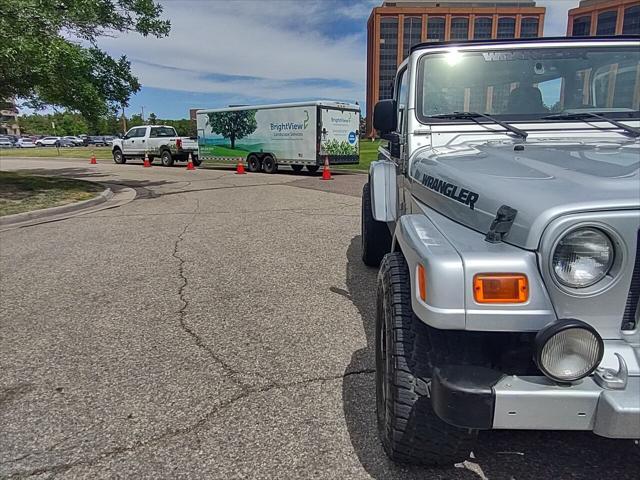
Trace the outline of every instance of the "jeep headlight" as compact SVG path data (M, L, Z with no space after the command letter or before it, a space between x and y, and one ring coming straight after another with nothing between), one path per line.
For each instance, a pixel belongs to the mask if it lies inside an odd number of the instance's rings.
M606 234L597 228L586 227L574 230L566 234L557 244L553 253L552 263L553 272L557 280L565 286L576 288L583 288L593 285L603 279L610 270L614 259L614 254L612 242Z

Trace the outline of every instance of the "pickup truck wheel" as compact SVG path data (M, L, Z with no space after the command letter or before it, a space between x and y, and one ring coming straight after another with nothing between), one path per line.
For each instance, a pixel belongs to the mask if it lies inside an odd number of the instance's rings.
M400 251L386 254L382 262L378 278L376 320L376 401L378 430L386 453L394 461L401 463L431 465L456 463L467 460L478 431L455 427L441 420L433 411L429 392L432 367L429 327L414 315L411 306L411 289L409 269Z
M298 173L302 171L303 167L303 165L302 165L295 164L291 165L292 170L296 173Z
M319 170L319 166L317 165L307 165L306 167L309 172L311 173L315 173Z
M118 164L122 164L126 163L126 159L120 149L115 149L113 152L113 158L115 163Z
M385 222L376 221L373 216L371 202L370 184L366 183L363 188L362 196L361 219L362 260L367 266L378 267L384 255L391 250L391 234Z
M253 154L250 154L247 158L247 167L249 171L250 172L255 173L260 172L261 168L261 163L257 155Z
M161 154L161 162L163 166L169 167L173 166L174 160L170 151L168 150L164 150Z
M263 169L264 172L270 174L276 173L278 169L278 166L274 158L270 155L266 155L263 159L262 161Z

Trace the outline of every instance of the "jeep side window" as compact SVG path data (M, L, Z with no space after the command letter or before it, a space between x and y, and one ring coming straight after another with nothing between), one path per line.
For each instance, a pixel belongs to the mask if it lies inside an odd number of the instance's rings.
M398 126L397 128L398 132L402 133L406 132L406 113L408 101L408 79L409 75L407 74L408 70L406 68L398 74L396 87L397 95L396 102L397 100L397 112Z

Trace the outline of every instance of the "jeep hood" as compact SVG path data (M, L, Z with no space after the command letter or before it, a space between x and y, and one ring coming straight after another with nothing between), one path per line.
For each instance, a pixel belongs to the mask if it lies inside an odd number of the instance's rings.
M487 233L500 205L507 205L517 210L516 219L504 241L528 249L536 249L546 225L555 218L566 214L601 210L640 209L640 143L631 141L590 143L537 140L521 144L498 142L467 143L454 146L432 148L418 151L411 162L412 194L430 207L460 223L483 233Z

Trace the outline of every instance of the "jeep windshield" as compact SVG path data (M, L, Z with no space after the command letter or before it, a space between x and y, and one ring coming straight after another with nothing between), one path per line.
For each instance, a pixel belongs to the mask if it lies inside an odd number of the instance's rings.
M640 116L640 49L635 45L605 47L594 45L544 48L492 49L477 51L462 51L454 49L444 53L425 54L420 60L419 67L417 114L422 123L442 122L444 117L460 112L478 112L503 120L553 120L552 114L591 112L613 118L628 118ZM460 116L457 120L470 121Z

